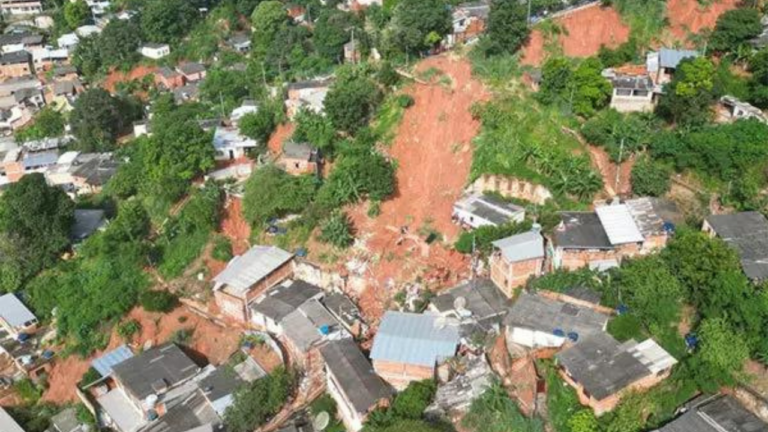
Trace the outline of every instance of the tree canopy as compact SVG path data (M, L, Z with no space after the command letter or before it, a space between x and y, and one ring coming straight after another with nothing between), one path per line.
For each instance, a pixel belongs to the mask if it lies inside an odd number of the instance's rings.
M183 0L148 0L142 11L141 18L141 29L145 39L148 41L158 43L176 43L191 29L194 23L198 18L198 13L195 7L191 2Z
M70 124L73 134L77 139L77 148L86 151L107 151L111 149L120 133L138 117L137 109L125 100L111 95L105 90L98 88L91 88L82 93L74 103L74 107L70 115Z
M763 27L760 21L761 15L757 8L740 7L732 10L728 10L718 17L715 27L710 37L710 45L713 50L723 53L732 52L737 50L751 39L757 36L763 31Z
M414 54L427 50L432 47L451 31L451 12L444 0L400 0L394 10L389 30L392 44L402 52Z
M486 37L490 42L487 46L487 52L491 54L500 54L504 53L509 54L516 52L526 41L529 36L530 31L527 22L527 9L524 3L515 1L495 0L491 3L487 24Z

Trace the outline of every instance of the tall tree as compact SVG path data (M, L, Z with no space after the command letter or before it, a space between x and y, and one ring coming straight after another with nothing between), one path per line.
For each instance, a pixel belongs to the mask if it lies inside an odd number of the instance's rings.
M253 52L254 56L263 58L269 50L270 46L275 40L279 31L284 27L288 25L289 17L282 2L273 0L269 0L261 3L257 6L252 15L251 20L253 31Z
M318 54L327 59L333 62L341 62L343 59L343 46L350 40L352 32L356 32L359 39L365 33L363 32L354 16L350 13L335 9L324 9L321 13L315 25L313 37L313 41Z
M77 148L86 151L103 151L111 149L114 144L119 133L136 118L135 108L131 107L127 102L117 97L111 96L107 91L100 88L92 88L80 95L74 104L74 108L70 115L70 124L72 132L77 139Z
M177 43L192 28L194 23L199 17L199 15L195 7L191 2L184 0L149 0L142 12L141 19L141 25L142 31L146 40L157 43Z
M344 69L331 87L324 101L324 108L328 117L337 129L353 134L362 127L367 124L381 100L381 95L376 83L366 75L365 71L360 68Z
M719 16L714 30L711 35L710 40L710 47L717 52L725 53L738 51L739 47L745 44L751 39L759 35L763 29L761 22L761 16L759 12L756 8L742 8L744 7L727 11Z
M665 86L665 93L657 107L656 111L661 117L684 126L698 126L706 123L711 115L710 110L710 104L715 99L714 88L715 69L713 63L705 57L700 57L693 59L686 59L679 64L673 80Z
M91 15L91 11L85 0L78 0L67 2L64 7L64 17L67 24L70 29L75 29L89 21Z
M390 32L393 44L403 52L415 54L426 50L432 47L451 31L451 12L445 0L400 0L395 8L393 18L390 24Z
M489 41L488 48L488 53L492 54L509 53L514 53L524 44L528 37L530 32L527 22L527 9L524 3L517 1L495 0L491 4L488 19L487 30L486 34Z
M138 26L133 21L127 20L111 20L104 29L99 38L98 43L100 50L100 58L103 64L108 67L113 66L118 67L127 65L136 60L138 56L137 51L141 43L141 39L136 36L140 33Z

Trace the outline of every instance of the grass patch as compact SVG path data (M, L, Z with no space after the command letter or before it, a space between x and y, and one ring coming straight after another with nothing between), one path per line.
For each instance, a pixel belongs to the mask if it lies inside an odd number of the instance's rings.
M171 279L181 276L186 268L200 255L210 236L210 232L200 231L196 231L191 233L177 236L167 244L160 247L162 258L157 268L158 272L166 279Z
M380 107L372 125L373 135L379 137L380 141L387 145L391 145L396 135L397 128L401 121L406 109L400 99L400 95L389 95Z
M572 416L582 409L575 391L562 380L558 374L555 365L550 361L541 361L538 365L545 373L545 377L547 385L547 406L550 423L556 432L572 432L568 422Z

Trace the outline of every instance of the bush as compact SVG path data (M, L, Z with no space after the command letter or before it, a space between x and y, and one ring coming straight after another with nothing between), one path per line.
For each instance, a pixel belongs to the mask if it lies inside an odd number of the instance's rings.
M639 317L633 314L626 313L616 317L609 321L607 328L608 333L613 336L616 340L623 342L631 339L640 340L644 339L646 336L642 322Z
M413 106L414 102L415 102L413 97L409 95L405 94L401 94L403 95L398 95L396 100L398 105L402 108L408 108L412 106Z
M214 245L210 255L215 259L219 261L227 262L233 258L233 251L231 241L227 238L223 236L217 236L214 241Z
M120 324L117 328L117 334L127 341L130 341L135 334L141 331L141 325L137 320L133 319Z
M670 187L670 179L671 171L661 164L654 162L647 158L643 158L634 165L631 175L632 188L635 195L642 196L652 196L656 197L661 196L668 192Z
M344 248L348 246L354 241L353 228L351 221L345 213L340 211L335 211L321 224L321 233L319 239L325 243L329 243L337 247Z
M139 301L143 309L149 312L160 312L167 313L174 309L178 304L178 299L176 295L167 291L160 291L148 290L141 293L139 297Z
M416 419L421 418L422 414L431 403L436 391L437 386L434 380L422 380L424 381L413 382L403 391L397 395L392 405L392 413L399 418Z
M30 378L24 378L20 380L15 382L13 386L16 393L26 404L33 405L37 403L42 396L42 390L34 384Z
M184 328L176 331L170 336L170 341L178 345L187 346L191 341L194 333L194 329L190 328Z
M82 376L78 384L79 387L81 388L90 384L102 378L101 374L94 368L90 367Z

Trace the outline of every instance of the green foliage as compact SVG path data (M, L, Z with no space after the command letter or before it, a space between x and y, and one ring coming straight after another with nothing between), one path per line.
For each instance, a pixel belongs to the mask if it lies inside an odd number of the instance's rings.
M0 290L7 291L17 290L22 283L40 271L55 264L63 250L69 246L69 236L71 227L74 221L74 204L61 188L48 186L42 174L27 174L19 181L11 185L0 198L0 281Z
M431 403L434 397L437 387L437 385L434 380L425 380L421 381L411 382L405 390L399 393L393 402L391 408L392 414L398 418L405 419L420 419L426 409Z
M288 25L289 18L282 3L278 1L263 1L255 9L251 17L253 32L253 45L252 50L255 56L265 56L280 30Z
M70 114L70 124L73 134L77 139L75 149L88 152L111 150L114 145L119 134L125 130L139 116L139 112L127 101L111 95L105 90L98 88L92 88L79 95Z
M170 292L166 291L146 290L139 295L139 302L143 309L149 312L156 312L167 313L173 310L178 304L178 300L177 296Z
M439 40L451 31L451 13L444 0L400 0L394 10L389 29L389 36L394 47L405 53L415 54L432 48L436 42L430 35L436 35Z
M14 390L19 397L27 404L32 405L36 404L37 402L42 396L43 391L29 378L24 378L20 380L15 382L13 386Z
M698 384L704 388L712 388L713 384L728 385L734 385L744 363L749 357L749 348L747 344L739 334L735 332L724 318L712 318L703 320L699 328L699 336L701 340L701 345L699 355L701 366L706 372L700 371L700 377L705 379Z
M338 72L338 78L331 87L324 101L324 111L337 130L353 134L368 123L382 99L380 92L375 82L367 76L366 71L360 67L356 67L349 69L343 69Z
M132 340L133 336L141 331L141 325L135 318L130 320L122 323L117 326L117 331L118 335L128 342ZM93 381L99 377L97 377L87 382L84 376L82 382L89 383ZM92 377L88 377L89 379Z
M582 134L589 143L604 147L614 162L622 162L626 160L633 154L645 148L651 141L658 128L657 122L652 115L639 113L623 114L611 109L601 112L584 123L581 129Z
M711 115L709 106L714 100L716 96L714 92L715 76L715 68L712 62L705 57L698 57L694 59L685 59L681 61L671 82L665 86L665 93L656 108L656 113L661 117L680 126L700 126L708 122Z
M63 115L59 112L47 106L36 113L33 122L31 126L27 126L15 132L14 137L17 142L23 142L37 140L52 137L57 137L64 134L66 121Z
M608 68L620 66L632 62L637 59L640 54L640 48L637 38L632 35L630 35L629 39L614 49L609 48L602 44L597 55L598 58L604 67Z
M90 19L91 13L90 9L85 1L86 0L79 0L72 2L67 2L64 7L64 17L68 27L73 30L84 24Z
M671 171L666 167L648 158L642 158L633 166L631 174L631 181L634 194L638 196L651 196L658 197L668 193L670 186L670 179Z
M609 102L612 89L610 82L601 75L602 65L597 58L588 58L581 61L574 67L569 60L558 57L552 57L546 61L542 68L542 83L537 97L544 103L556 103L566 106L576 114L585 117L591 117L598 110L607 106Z
M170 336L169 341L177 345L188 346L191 341L194 334L194 328L183 328L178 330L177 330Z
M266 377L255 381L242 388L235 393L234 402L224 413L224 420L227 430L234 432L250 432L265 423L268 419L276 414L291 394L295 383L294 375L282 367L278 367Z
M509 396L500 382L495 381L481 396L473 401L467 414L462 420L462 426L473 432L503 432L507 431L526 432L542 432L544 428L542 421L537 418L531 419L522 414L518 406Z
M668 21L666 16L667 10L667 0L604 0L603 3L610 3L622 16L623 20L629 24L630 30L630 40L635 40L635 44L639 47L650 45L653 41L657 39L667 25Z
M273 165L269 165L255 171L246 182L243 203L244 217L253 225L262 225L272 218L281 217L291 213L298 213L305 209L314 195L316 186L313 178L308 176L300 177L293 177Z
M501 0L495 0L491 4L487 25L486 36L488 40L486 42L486 52L489 54L511 54L516 52L528 38L530 32L527 21L527 10L526 5L520 2L512 2Z
M282 107L274 103L270 103L262 105L257 112L244 115L239 122L239 127L242 134L257 141L265 148L268 141L277 126L278 116L282 114Z
M513 235L529 231L533 227L531 223L526 221L521 223L509 223L497 226L483 226L468 232L462 232L454 246L457 251L464 254L470 254L473 250L473 242L476 251L478 251L484 255L490 254L493 247L491 242Z
M394 192L395 186L395 177L393 164L377 153L344 155L337 160L335 167L328 179L318 193L317 200L323 208L331 209L347 203L352 203L366 197L371 200L378 201L384 200Z
M32 405L28 404L14 407L6 407L4 408L18 424L23 427L26 432L45 432L50 430L51 426L51 418L59 411L59 407L50 403L44 402Z
M312 39L318 54L322 57L332 62L339 63L343 61L344 49L343 51L344 44L350 41L352 32L355 31L359 41L360 36L365 34L362 29L357 19L352 13L333 8L328 8L322 10L315 24L314 31Z
M350 219L344 212L339 211L335 211L321 223L319 240L328 243L340 248L348 247L354 240L354 228Z
M610 320L607 327L607 332L617 340L623 342L631 339L638 340L644 340L647 336L643 323L637 315L630 313L625 313Z
M552 426L556 432L572 432L570 428L569 424L574 415L581 411L582 409L575 391L570 387L565 384L559 376L555 365L550 362L545 361L538 364L543 370L546 381L548 393L547 402L547 407L549 419Z
M93 367L89 367L87 371L83 374L79 382L78 381L78 386L81 388L88 385L93 383L98 380L102 378L101 374Z
M385 427L373 429L366 429L367 432L443 432L451 432L451 428L444 426L445 425L434 424L424 420L399 419L394 421L389 425Z
M101 63L103 68L107 69L111 67L126 68L133 64L138 58L138 50L140 46L141 40L137 35L140 31L138 27L133 21L127 20L112 20L107 25L98 38L97 42L99 51L98 58Z
M233 258L233 251L231 241L226 237L222 235L218 235L214 240L214 244L213 248L211 252L211 256L215 259L219 261L227 262Z
M736 9L728 10L718 17L716 25L713 32L711 33L709 46L715 51L722 53L735 52L739 47L748 43L748 41L759 35L764 30L760 21L761 15L759 11L755 8L738 8Z
M330 119L324 115L307 109L301 109L294 117L293 121L295 125L293 136L293 140L297 142L306 142L324 152L326 155L333 152L333 148L336 138L336 132Z
M102 66L102 62L100 50L99 35L92 35L80 39L77 46L72 54L71 60L73 65L85 76L92 79L100 70Z
M198 13L194 6L191 2L183 0L149 0L142 10L141 17L141 28L144 38L148 41L156 43L175 43L179 41L193 25L198 20Z
M599 432L599 426L596 418L593 412L588 409L583 409L571 417L568 422L569 427L571 432Z
M240 104L242 100L250 94L249 82L246 74L241 72L232 70L215 68L207 72L206 78L202 83L200 87L201 98L211 104L217 106L226 112L231 112L231 110Z
M528 287L534 290L544 290L562 293L571 288L578 287L585 287L596 290L601 282L598 272L585 268L574 271L570 271L558 269L532 281Z

